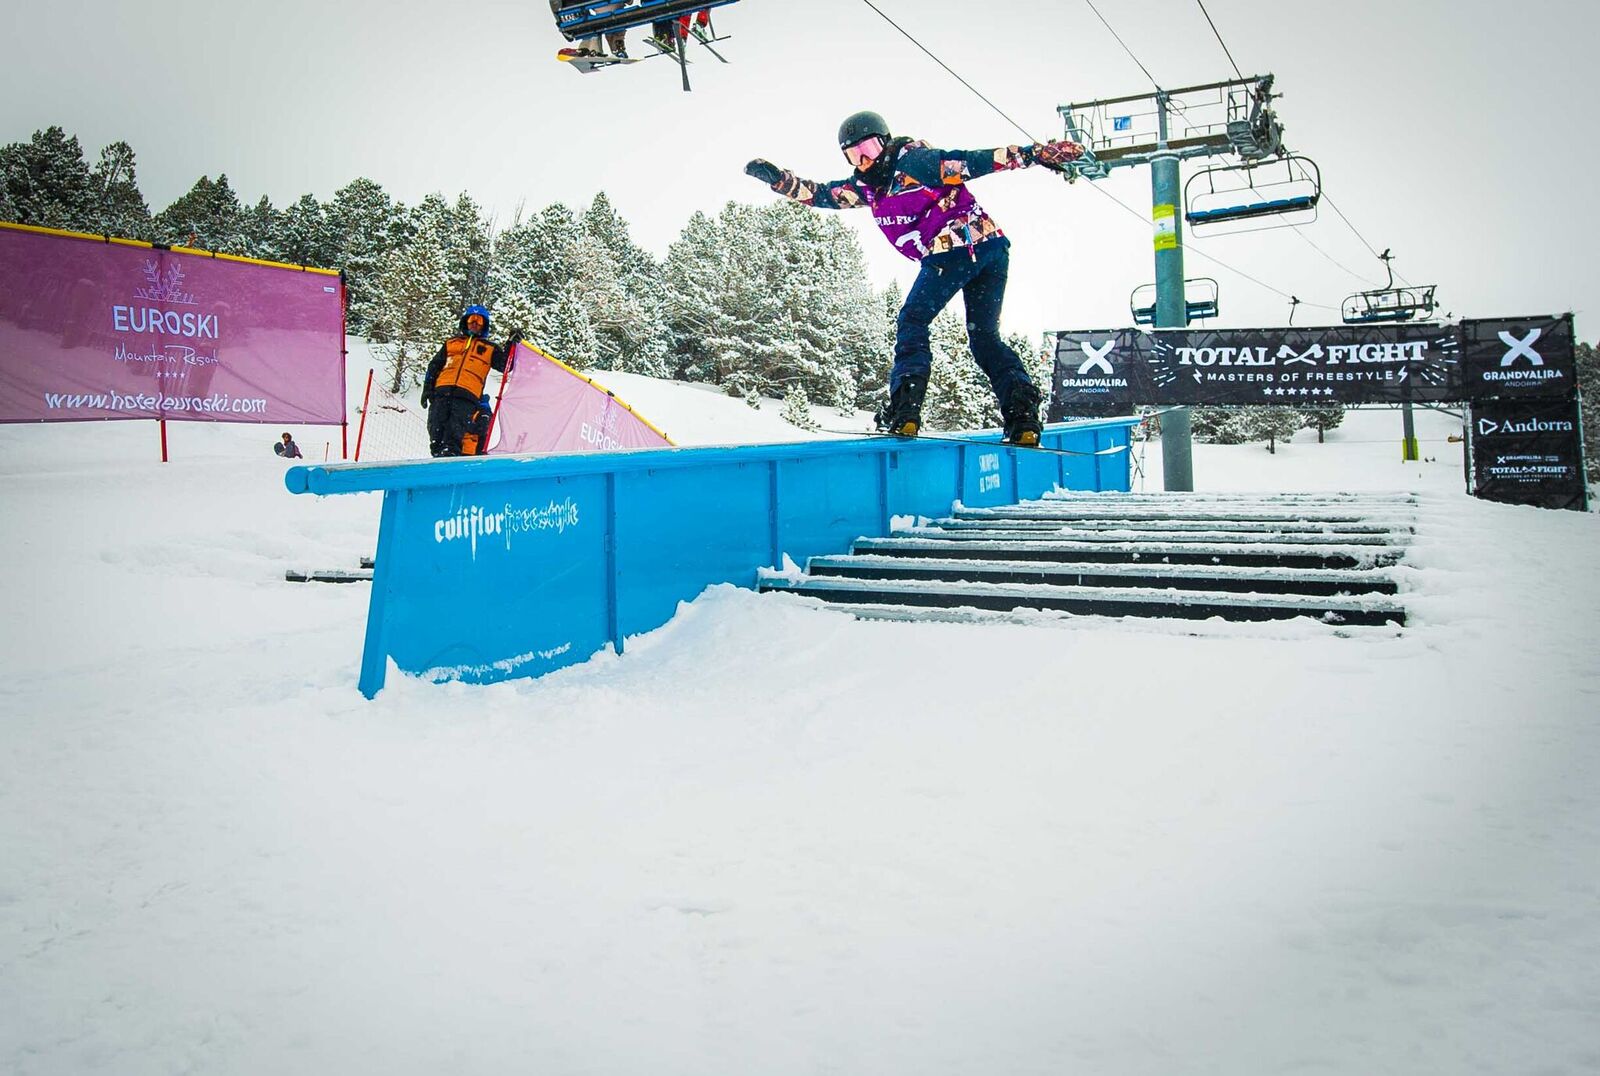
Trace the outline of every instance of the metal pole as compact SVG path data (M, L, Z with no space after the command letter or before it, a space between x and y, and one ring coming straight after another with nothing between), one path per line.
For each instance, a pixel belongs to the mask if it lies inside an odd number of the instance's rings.
M1181 223L1178 207L1181 201L1180 162L1176 155L1158 154L1152 161L1152 179L1156 290L1157 294L1153 326L1158 329L1179 329L1187 327ZM1167 411L1161 418L1164 486L1167 491L1193 491L1191 417L1187 407ZM1167 150L1168 129L1167 96L1163 91L1156 94L1159 130L1158 149Z
M1420 459L1419 445L1415 433L1412 401L1407 400L1402 405L1403 418L1403 461L1416 461Z

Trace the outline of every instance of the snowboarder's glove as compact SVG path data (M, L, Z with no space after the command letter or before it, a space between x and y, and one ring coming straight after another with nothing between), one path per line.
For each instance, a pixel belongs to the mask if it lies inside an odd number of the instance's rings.
M1030 147L1031 157L1034 163L1054 168L1059 168L1080 158L1086 150L1082 145L1069 140L1062 140L1036 144Z
M783 171L768 161L761 159L756 159L749 162L745 167L745 173L771 186L776 185L783 177Z
M424 386L422 390L420 400L422 408L426 410L429 406L431 400L432 392L431 387Z
M505 350L508 354L514 350L517 345L524 339L523 332L520 328L515 328L511 332L507 339L505 346Z

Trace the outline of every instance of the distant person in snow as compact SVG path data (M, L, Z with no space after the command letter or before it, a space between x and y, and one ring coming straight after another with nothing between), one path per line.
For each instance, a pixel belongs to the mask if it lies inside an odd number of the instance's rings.
M504 372L509 355L521 338L521 331L514 330L503 347L491 344L487 338L490 327L490 312L480 304L467 307L460 320L460 333L444 342L428 366L421 391L421 405L429 410L428 421L431 454L435 457L463 455L464 439L481 403L490 369Z
M762 159L752 160L744 170L790 200L821 209L871 208L881 231L902 254L921 265L920 272L899 313L885 429L899 436L916 436L932 361L929 326L958 291L964 293L968 334L974 358L989 380L1004 419L1006 440L1016 445L1037 446L1042 429L1037 412L1043 395L1028 376L1021 360L1000 336L999 321L1008 271L1009 241L967 189L969 179L1037 164L1059 168L1082 155L1083 147L1069 140L980 150L943 150L906 137L892 138L886 121L874 112L859 112L845 119L838 133L839 146L855 173L846 179L823 183L805 180Z
M281 436L281 440L274 443L274 450L277 455L287 458L304 458L300 449L289 432L284 432Z
M575 48L559 50L559 55L589 58L604 56L600 35L578 39ZM629 59L625 46L626 30L605 34L607 44L616 59ZM629 6L632 0L592 5L589 9L591 16L609 14ZM556 15L562 7L571 5L576 0L550 0L551 12Z

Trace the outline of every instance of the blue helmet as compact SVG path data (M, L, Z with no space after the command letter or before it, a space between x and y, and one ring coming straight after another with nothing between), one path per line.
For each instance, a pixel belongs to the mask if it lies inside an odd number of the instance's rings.
M481 305L475 304L468 307L461 316L460 323L460 329L463 334L467 333L467 321L469 317L476 314L484 319L484 328L483 335L487 336L489 332L490 316L488 309Z

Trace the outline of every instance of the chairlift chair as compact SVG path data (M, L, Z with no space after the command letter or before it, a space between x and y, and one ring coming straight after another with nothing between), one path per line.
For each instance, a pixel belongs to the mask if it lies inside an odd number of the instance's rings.
M1268 162L1208 167L1197 172L1184 184L1185 218L1196 236L1268 229L1314 222L1321 195L1320 170L1313 160L1302 156L1289 154ZM1248 222L1252 227L1230 226Z
M1205 277L1186 279L1184 283L1185 299L1185 324L1218 316L1219 310L1219 284L1214 278ZM1130 295L1130 309L1135 325L1155 325L1157 285L1152 283L1137 287Z
M1395 287L1392 265L1393 256L1390 249L1386 249L1379 257L1385 264L1388 275L1387 287L1357 293L1346 298L1342 305L1342 321L1347 324L1359 324L1405 322L1431 317L1436 309L1435 293L1437 285Z
M1346 298L1342 306L1342 319L1345 324L1362 324L1392 322L1405 322L1431 317L1436 308L1435 296L1436 284L1417 287L1397 287L1357 293Z
M596 11L614 6L618 0L584 0L577 3L567 3L556 10L557 29L569 40L598 36L649 26L653 23L733 4L739 0L630 0L618 11ZM690 91L684 42L680 39L673 57L682 70L684 91ZM713 32L709 38L692 35L723 64L729 62L712 48L711 44L729 39L728 35L718 36Z

